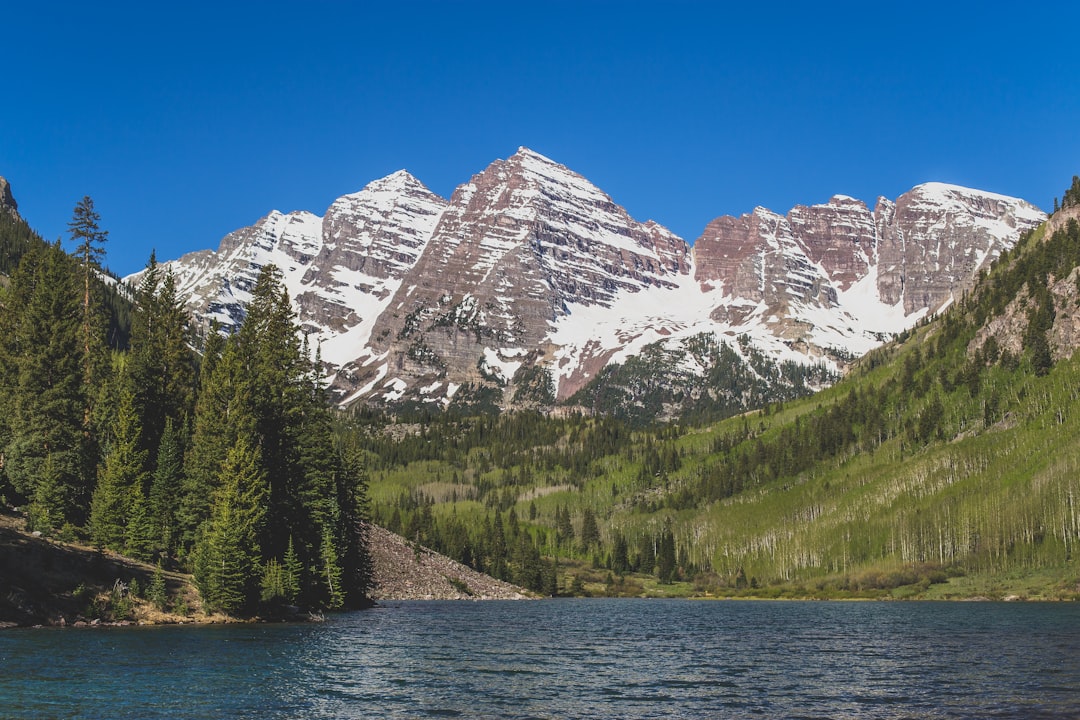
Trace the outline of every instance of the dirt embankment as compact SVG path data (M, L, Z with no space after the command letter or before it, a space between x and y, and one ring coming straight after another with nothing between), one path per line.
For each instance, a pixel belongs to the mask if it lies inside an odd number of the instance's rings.
M166 613L130 592L133 581L144 591L152 584L155 567L106 551L100 552L91 547L49 539L26 532L21 516L0 512L0 627L35 625L74 625L188 622L214 620L200 613L201 605L198 594L188 575L165 571L164 577L170 610ZM123 607L122 617L114 614L113 600Z

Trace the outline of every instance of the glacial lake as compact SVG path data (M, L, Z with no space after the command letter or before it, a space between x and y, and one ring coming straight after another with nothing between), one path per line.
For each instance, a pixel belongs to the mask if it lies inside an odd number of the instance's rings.
M392 602L368 611L336 615L319 624L143 627L86 629L20 629L0 632L0 717L26 718L788 718L1080 718L1080 604L678 601L674 600L549 600L520 602Z

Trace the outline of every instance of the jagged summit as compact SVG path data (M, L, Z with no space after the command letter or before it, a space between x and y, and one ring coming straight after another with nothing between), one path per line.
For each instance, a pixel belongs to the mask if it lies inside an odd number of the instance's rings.
M612 362L623 362L656 342L678 350L706 336L753 348L773 358L804 363L823 362L835 369L949 302L971 284L976 271L1046 216L1023 200L939 183L920 184L894 201L879 197L872 210L863 201L837 193L825 203L794 207L784 215L761 207L739 217L723 216L711 221L692 246L657 222L637 222L606 193L572 170L524 146L509 158L495 160L444 200L403 169L333 201L322 218L306 213L274 213L224 238L217 252L194 253L171 264L196 316L237 322L256 270L268 261L281 266L304 329L320 339L332 386L342 400L451 402L464 387L506 407L569 397Z

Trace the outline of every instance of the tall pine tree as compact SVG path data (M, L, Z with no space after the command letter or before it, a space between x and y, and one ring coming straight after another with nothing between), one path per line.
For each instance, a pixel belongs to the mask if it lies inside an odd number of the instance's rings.
M181 442L181 435L172 419L168 418L158 447L157 460L153 474L149 493L150 515L155 528L155 546L158 552L169 556L176 551L179 538L179 522L181 493L184 483L183 448Z
M96 297L98 286L97 277L102 271L101 263L105 254L104 246L109 232L100 229L100 216L95 210L93 200L85 195L74 207L72 219L68 226L70 239L74 246L74 253L79 263L83 286L80 337L82 348L83 384L86 389L99 387L106 372L106 337L108 321L101 298ZM94 393L86 392L87 405L84 414L84 430L90 435L93 412Z
M0 325L6 338L3 354L3 399L7 429L4 451L4 470L15 491L29 502L31 525L40 529L57 528L66 523L83 524L93 478L87 471L84 425L85 395L81 375L83 353L79 337L80 316L73 263L58 245L30 249L24 256L1 300Z
M132 509L137 505L140 516L134 528L141 537L132 538L132 547L141 555L140 559L148 559L150 551L146 548L148 515L145 499L146 471L146 453L139 449L140 428L134 405L134 391L125 371L119 377L119 400L98 483L94 491L91 506L90 529L94 541L101 546L123 552L127 543L127 530Z
M230 450L220 472L220 487L214 499L211 517L203 526L200 539L195 549L195 580L208 609L234 613L252 609L259 598L263 563L259 541L266 519L267 490L258 449L245 437L240 437Z
M182 425L193 410L195 367L193 354L190 349L190 318L176 294L175 281L171 271L162 272L152 254L136 294L136 302L131 331L130 363L136 389L136 404L142 426L141 448L148 452L153 464L167 420Z

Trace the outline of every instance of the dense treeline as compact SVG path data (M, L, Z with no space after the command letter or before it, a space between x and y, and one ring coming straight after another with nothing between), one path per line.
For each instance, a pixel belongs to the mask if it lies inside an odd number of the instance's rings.
M645 427L664 417L677 416L680 422L698 424L720 420L772 402L783 402L810 395L816 390L835 381L838 377L822 364L804 365L789 361L776 362L752 345L746 335L738 338L738 350L708 333L689 337L681 349L670 348L661 343L651 344L623 363L608 365L592 380L567 401L569 405L585 407L598 414L619 419L635 427ZM687 367L696 367L701 371L691 371Z
M484 572L549 595L567 590L555 584L561 558L584 560L596 567L622 572L655 572L663 531L637 538L631 547L626 539L601 534L601 520L593 509L572 499L564 506L536 494L537 487L579 493L603 474L614 456L641 465L634 482L644 485L680 465L672 442L684 432L678 424L651 431L634 430L617 418L574 415L556 418L529 411L496 417L484 415L468 417L440 413L395 424L386 416L368 412L357 425L366 428L363 444L372 454L371 466L375 479L404 476L431 480L426 485L407 490L394 483L378 483L381 488L397 487L392 493L378 497L373 512L375 520L389 529Z
M9 276L17 268L22 257L31 247L40 246L44 241L31 229L27 223L13 213L7 212L0 212L0 275Z
M284 604L337 608L364 602L370 575L363 521L366 517L366 470L359 450L339 440L316 360L301 337L278 269L267 265L257 279L245 320L231 337L210 333L199 357L192 349L191 326L170 274L161 272L153 256L125 315L108 310L124 296L114 283L101 283L105 237L89 197L77 204L70 228L75 254L43 242L19 227L0 236L0 245L19 261L0 297L0 403L1 493L9 502L25 506L31 528L73 539L81 537L141 560L179 565L193 572L207 609L241 614Z
M1080 205L1080 176L1074 176L1070 188L1066 190L1061 201L1060 208L1065 208L1073 206ZM1054 211L1057 212L1059 207L1056 197L1054 203L1055 204Z

